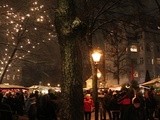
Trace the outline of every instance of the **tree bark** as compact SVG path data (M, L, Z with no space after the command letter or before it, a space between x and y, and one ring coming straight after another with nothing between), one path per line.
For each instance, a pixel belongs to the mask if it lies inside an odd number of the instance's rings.
M83 88L82 90L83 84L82 76L81 61L80 55L76 41L68 40L67 39L65 47L64 45L62 50L61 48L62 62L62 71L63 75L62 86L62 104L61 102L62 107L61 116L61 120L82 120L83 118Z
M74 2L71 0L60 0L58 1L57 2L57 7L55 15L55 25L59 42L61 55L62 63L62 83L61 88L62 86L62 91L60 117L61 120L83 120L83 89L82 70L82 61L80 47L80 39L76 29L74 28L79 25L79 21L77 20L76 13L74 9ZM75 22L76 20L76 25L74 24Z

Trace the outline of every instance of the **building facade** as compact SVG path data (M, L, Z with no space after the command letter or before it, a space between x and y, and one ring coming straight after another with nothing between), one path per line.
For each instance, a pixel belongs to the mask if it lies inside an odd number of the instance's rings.
M147 73L150 77L150 79L153 79L159 77L160 73L160 30L147 29L146 31L140 29L136 31L136 37L134 33L134 36L130 35L128 38L126 34L126 38L128 42L128 43L126 47L125 61L126 63L126 74L121 74L119 75L120 77L119 83L117 82L117 78L114 78L113 74L112 72L108 72L109 66L108 64L114 64L110 62L108 62L108 58L107 54L108 46L106 46L105 51L106 52L105 57L106 57L105 60L105 86L109 86L119 84L122 84L127 83L134 79L135 80L139 83L141 83L145 82L147 75ZM124 60L123 63L124 65Z

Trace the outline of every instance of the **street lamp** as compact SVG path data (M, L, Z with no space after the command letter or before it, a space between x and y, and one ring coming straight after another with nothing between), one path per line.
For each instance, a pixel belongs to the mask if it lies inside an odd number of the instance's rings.
M50 83L48 83L47 86L50 87Z
M60 84L57 84L57 87L60 87Z
M98 68L97 70L97 75L98 79L101 78L102 74Z
M98 64L102 55L100 50L95 50L94 52L93 50L92 57L94 64L93 80L92 83L93 81L93 96L95 108L95 120L98 120L99 104L98 103L98 93L97 80L98 80L97 71L98 70L97 67Z

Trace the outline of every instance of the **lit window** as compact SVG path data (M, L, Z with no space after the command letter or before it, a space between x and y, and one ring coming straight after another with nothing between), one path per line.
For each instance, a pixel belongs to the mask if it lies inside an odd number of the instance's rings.
M144 59L142 58L140 58L140 64L143 64L144 63Z
M154 64L154 59L152 59L152 64Z
M134 77L138 77L139 76L137 71L134 72Z
M130 51L133 52L137 52L138 50L137 51L137 46L136 45L132 45L130 48Z
M157 64L160 64L160 58L157 58Z

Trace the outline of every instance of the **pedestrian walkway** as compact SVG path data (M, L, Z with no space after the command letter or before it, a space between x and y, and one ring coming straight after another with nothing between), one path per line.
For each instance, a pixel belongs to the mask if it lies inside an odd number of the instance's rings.
M17 120L29 120L27 116L25 115L23 116L19 116ZM93 111L91 115L91 120L95 120L95 116L93 115L95 115ZM108 115L106 115L107 119L105 120L109 120ZM100 118L100 114L99 116L99 120L104 120Z
M13 120L29 120L27 116L25 115L23 116L19 116Z
M91 115L91 120L95 120L95 115L93 111ZM106 120L109 120L108 114L106 114L106 118L107 116ZM99 120L103 120L104 119L100 117L100 113L99 115Z

